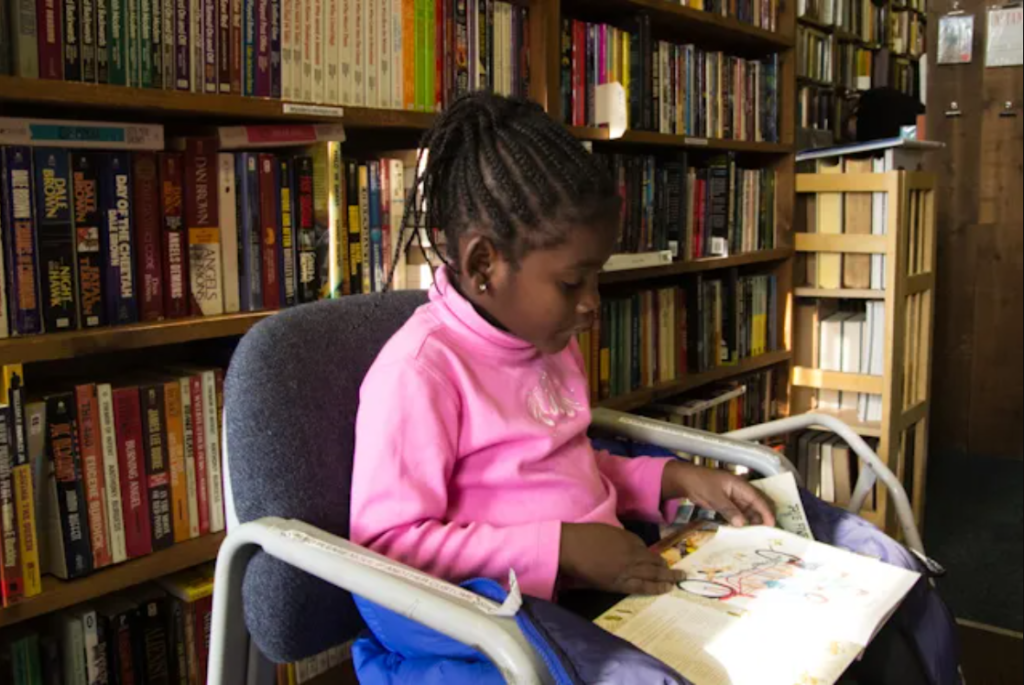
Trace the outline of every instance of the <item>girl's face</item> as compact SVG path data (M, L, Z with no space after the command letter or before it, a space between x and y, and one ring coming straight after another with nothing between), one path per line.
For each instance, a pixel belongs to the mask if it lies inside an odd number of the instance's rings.
M568 239L558 247L529 251L514 267L495 249L488 237L468 233L460 243L460 287L467 298L509 332L547 354L558 353L565 349L576 334L592 325L600 311L599 274L614 249L617 227L613 221L606 226L572 226L568 228Z

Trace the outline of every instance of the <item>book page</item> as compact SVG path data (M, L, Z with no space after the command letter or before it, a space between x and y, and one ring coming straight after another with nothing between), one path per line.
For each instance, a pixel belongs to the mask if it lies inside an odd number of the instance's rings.
M774 504L778 528L808 540L814 539L806 513L801 500L795 477L792 473L786 473L781 475L752 482L751 485L758 490Z

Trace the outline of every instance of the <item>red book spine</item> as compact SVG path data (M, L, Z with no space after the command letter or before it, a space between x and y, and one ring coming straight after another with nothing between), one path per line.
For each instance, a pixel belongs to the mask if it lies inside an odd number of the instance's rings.
M242 81L243 77L243 52L242 48L243 0L231 0L231 48L230 61L231 93L237 95L243 95Z
M63 50L63 0L37 0L38 47L39 67L39 76L44 79L63 80L64 55Z
M187 293L189 281L187 255L188 251L184 225L183 181L183 156L172 153L160 154L160 188L161 214L163 218L162 265L164 286L164 306L166 317L177 318L188 316L189 312Z
M581 127L586 125L586 74L587 54L586 25L580 21L574 21L574 47L573 51L574 59L573 87L574 115L574 125Z
M20 602L24 597L24 577L20 555L20 536L16 522L16 508L14 478L15 456L16 446L12 444L13 428L11 424L11 412L5 407L0 407L0 607L9 607Z
M128 558L136 558L152 553L151 524L145 470L141 413L138 388L123 388L114 390L114 405L125 527L126 545Z
M232 10L231 5L233 0L217 0L217 17L218 27L216 48L217 52L218 84L219 93L230 94L232 86L232 74L231 70L232 60Z
M212 630L213 597L211 596L197 600L192 607L195 614L195 629L194 636L196 643L197 669L200 683L207 682L208 667Z
M136 275L139 286L140 317L142 321L160 321L164 316L161 241L159 178L156 155L149 152L133 154L134 214L136 251Z
M264 308L269 311L281 308L281 292L278 264L278 207L279 189L276 175L278 168L274 155L261 154L259 158L260 216L262 255L262 269Z
M207 535L210 531L210 504L208 470L206 451L206 437L204 407L204 402L201 377L197 375L189 378L193 431L193 452L195 461L196 473L198 506L200 523L200 535Z
M76 388L75 393L84 488L86 497L86 506L93 557L94 569L100 569L113 564L105 505L105 476L100 451L99 420L99 407L95 385L84 385Z
M218 229L219 217L219 199L217 154L218 142L213 138L190 138L186 141L185 160L185 214L189 248L194 243L205 243L208 228ZM194 277L186 281L190 313L194 316L202 316L203 311L195 295L192 280L199 280ZM191 274L194 265L190 263L189 268Z

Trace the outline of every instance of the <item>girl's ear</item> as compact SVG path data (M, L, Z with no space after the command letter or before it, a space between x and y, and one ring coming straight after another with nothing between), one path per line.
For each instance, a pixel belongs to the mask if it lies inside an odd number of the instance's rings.
M460 270L468 282L464 284L475 294L482 294L486 292L496 277L500 269L501 256L491 240L485 236L477 234L467 236L460 252Z

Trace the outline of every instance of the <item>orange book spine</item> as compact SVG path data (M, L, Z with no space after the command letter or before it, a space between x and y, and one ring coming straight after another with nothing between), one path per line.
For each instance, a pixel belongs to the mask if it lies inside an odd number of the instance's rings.
M92 546L94 569L100 569L113 564L106 511L105 492L106 494L105 476L100 449L99 418L99 407L95 385L85 385L76 388L76 400L78 416L79 440L88 519L90 540Z
M171 479L171 491L172 519L175 544L190 540L191 521L189 511L189 501L186 471L185 450L184 419L179 382L173 381L165 384L165 419L167 434L167 448Z
M402 0L402 28L403 46L402 50L403 60L402 70L404 83L402 108L406 110L415 110L416 104L416 33L415 10L415 0Z

